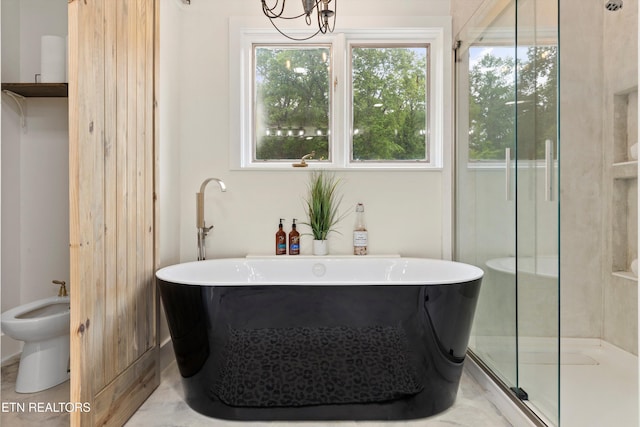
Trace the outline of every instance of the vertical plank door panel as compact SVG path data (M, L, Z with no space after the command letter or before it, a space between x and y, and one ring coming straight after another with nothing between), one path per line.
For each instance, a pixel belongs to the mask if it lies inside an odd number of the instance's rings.
M156 267L156 217L155 195L156 139L155 100L157 61L158 0L69 0L69 24L70 228L71 276L74 291L71 295L71 401L90 403L91 412L72 412L72 426L113 425L122 426L159 383L159 349L157 340L158 298L153 275Z

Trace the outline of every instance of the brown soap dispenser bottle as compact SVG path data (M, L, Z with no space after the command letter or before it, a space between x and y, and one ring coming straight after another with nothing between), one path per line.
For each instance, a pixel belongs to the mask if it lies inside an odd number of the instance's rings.
M295 217L292 221L292 229L289 234L289 255L300 255L300 235L296 228L296 221Z
M286 232L283 229L283 223L284 219L280 219L278 230L275 235L276 255L286 255L287 251L287 246L286 242L287 238Z

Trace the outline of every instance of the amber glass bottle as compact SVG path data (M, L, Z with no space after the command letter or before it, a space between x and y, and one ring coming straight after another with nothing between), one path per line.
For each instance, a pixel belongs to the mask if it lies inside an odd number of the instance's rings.
M299 255L300 251L300 235L296 228L296 219L294 218L292 222L292 229L289 234L289 255Z
M279 227L277 233L276 231L275 240L276 249L275 255L286 255L287 251L287 246L286 241L287 237L286 233L283 229L283 223L284 219L280 219Z

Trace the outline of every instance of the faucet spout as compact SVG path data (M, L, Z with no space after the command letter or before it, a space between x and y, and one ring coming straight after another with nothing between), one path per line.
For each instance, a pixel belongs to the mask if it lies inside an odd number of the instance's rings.
M196 217L197 228L205 228L204 213L204 204L205 188L209 182L214 181L218 183L222 192L226 192L226 187L225 182L218 178L208 178L201 183L200 192L196 193L197 202L197 219Z
M222 192L226 192L226 186L223 180L222 180L218 178L213 178L213 177L207 179L203 181L200 188L200 192L203 193L205 192L205 189L208 183L212 181L216 181L219 185Z
M200 192L196 193L196 224L198 231L197 239L198 247L198 260L204 260L206 256L205 249L205 238L213 226L206 227L204 216L204 203L205 189L208 183L212 181L217 182L222 192L226 192L226 185L220 178L209 178L204 180L200 188Z
M308 165L306 162L307 158L308 159L314 158L312 157L315 156L315 151L312 151L312 152L303 156L302 157L300 162L292 164L293 167L307 167Z

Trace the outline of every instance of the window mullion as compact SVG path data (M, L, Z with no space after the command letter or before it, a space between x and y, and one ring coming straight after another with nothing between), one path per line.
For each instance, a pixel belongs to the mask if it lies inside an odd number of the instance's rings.
M334 83L332 89L331 112L332 118L331 122L332 134L332 155L333 165L337 167L346 167L348 160L347 154L345 149L348 144L348 140L349 125L346 117L348 112L346 99L347 91L346 85L348 80L346 76L347 71L346 50L346 43L344 34L340 34L334 41L333 46L333 57L332 78Z

